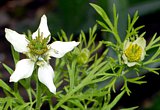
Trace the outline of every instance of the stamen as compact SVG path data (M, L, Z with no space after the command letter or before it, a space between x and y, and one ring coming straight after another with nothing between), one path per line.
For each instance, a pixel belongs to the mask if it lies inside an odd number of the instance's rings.
M126 52L124 52L129 62L136 62L140 60L141 58L142 53L142 49L139 45L135 44L130 44L129 47L124 51Z
M40 34L42 35L38 34L38 36L34 39L32 39L28 45L28 49L29 48L31 53L37 55L41 55L48 51L47 43L49 38L50 37L44 38L43 37L43 33Z

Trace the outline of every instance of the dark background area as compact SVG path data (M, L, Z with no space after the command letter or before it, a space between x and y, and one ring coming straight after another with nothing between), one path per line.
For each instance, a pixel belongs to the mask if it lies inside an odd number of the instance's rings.
M46 14L48 19L48 25L52 35L56 37L57 32L58 32L62 29L69 35L73 33L76 37L82 29L87 33L88 29L96 23L96 19L99 19L98 14L94 10L89 4L90 2L95 3L101 6L107 13L112 20L112 9L113 1L116 5L117 11L119 15L119 32L122 38L123 39L127 25L127 18L128 12L132 16L137 9L139 12L139 18L135 26L146 25L139 33L146 31L145 39L150 39L156 32L159 37L160 33L160 0L1 0L0 3L0 62L5 63L13 68L14 68L13 60L11 54L10 48L10 44L6 41L4 33L4 28L10 28L20 33L25 32L29 29L33 32L36 31L39 24L40 18L43 14ZM115 108L117 110L119 106L123 107L140 106L140 110L160 110L160 85L159 87L160 80L160 76L151 73L147 73L145 79L149 83L141 85L130 85L131 90L132 92L131 96L124 96L120 102ZM0 77L4 79L7 83L9 75L0 64L0 73L1 73ZM98 30L100 34L97 39L101 40L106 39L105 33L104 35Z

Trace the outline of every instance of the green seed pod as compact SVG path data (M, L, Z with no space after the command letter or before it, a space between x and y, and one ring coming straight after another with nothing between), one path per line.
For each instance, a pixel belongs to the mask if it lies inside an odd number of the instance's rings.
M86 48L82 49L82 50L79 54L77 60L78 63L81 64L86 64L88 62L90 55L90 51Z

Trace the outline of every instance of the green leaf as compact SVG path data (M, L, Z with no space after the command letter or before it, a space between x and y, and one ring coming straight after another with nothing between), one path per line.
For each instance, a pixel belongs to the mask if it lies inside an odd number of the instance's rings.
M65 110L72 110L70 107L63 105L60 106ZM80 110L80 109L79 108L79 110Z
M81 109L82 110L84 110L85 109L81 103L80 104L80 100L77 100L73 99L71 100L67 100L70 102Z
M11 74L13 73L13 71L10 67L3 63L4 64L2 64L5 69Z
M157 38L157 33L155 33L149 43L146 48L146 52L147 51L151 49L155 49L154 48L160 47L160 42L159 44L160 40L160 36L158 37Z
M14 50L13 46L11 46L11 50L14 61L15 65L19 60L19 53Z
M106 24L98 20L97 19L97 23L104 28L106 29L104 30L103 28L103 31L110 32L112 32Z
M4 89L5 90L6 90L11 93L12 93L12 89L2 80L0 78L0 87Z
M113 12L114 24L115 29L117 30L118 22L118 16L116 10L116 6L117 5L113 4Z
M88 88L90 89L86 90L87 91L82 94L78 94L73 96L73 98L78 98L80 100L85 100L86 99L87 100L92 97L101 97L109 93L106 91L102 91L95 89Z
M110 29L113 29L113 26L108 16L103 9L99 6L95 4L91 3L90 4L97 12L103 19L108 25Z
M113 11L114 25L113 25L105 11L99 6L95 4L91 3L90 4L97 12L102 18L108 26L103 25L105 24L101 22L98 22L101 24L99 25L106 26L103 28L107 29L105 30L113 34L118 43L121 44L121 40L119 35L118 32L117 28L118 22L118 16L116 14L116 8L114 4L113 9Z
M134 28L133 27L137 20L138 20L139 16L138 15L138 11L136 11L132 20L131 19L130 15L128 15L128 26L127 33L125 39L126 41L131 35L132 31Z
M147 82L145 81L138 81L141 79L145 77L146 76L142 76L140 77L133 78L129 79L126 79L128 82L138 84L142 84Z
M117 95L115 99L107 106L104 108L103 109L103 110L107 110L105 108L113 109L112 108L114 107L124 94L125 92L126 91L122 91L121 93Z
M138 108L138 106L134 106L136 107L124 108L119 110L134 110Z
M13 98L9 97L7 97L6 102L6 103L3 109L6 110L10 110L11 109L12 110L13 105L12 105L14 101Z
M85 47L87 46L87 42L86 37L83 31L82 30L79 36L79 42L82 42L78 45L81 45L79 46L81 50L82 47L83 42Z
M7 98L0 98L0 110L4 110L3 109L5 105L7 100L4 100Z
M28 106L29 106L30 103L25 103L22 105L18 105L12 110L22 110L26 108Z
M147 70L148 70L148 71L156 74L159 75L159 72L156 71L160 70L160 68L154 68L146 67L142 67Z

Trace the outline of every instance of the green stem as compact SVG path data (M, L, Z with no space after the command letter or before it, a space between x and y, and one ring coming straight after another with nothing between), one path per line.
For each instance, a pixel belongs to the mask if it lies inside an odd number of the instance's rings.
M71 66L68 64L67 66L69 74L70 82L70 90L72 90L74 88L75 84L74 85L75 81L75 75L76 71L75 73L76 65L76 60L73 61Z
M104 102L104 107L103 105L102 110L111 110L118 102L122 97L124 95L125 91L123 91L117 95L113 101L109 104L107 103L109 102L105 103Z
M118 32L114 27L113 32L114 36L118 43L119 44L121 44L122 43L119 35L118 36Z
M36 110L40 110L41 104L41 92L39 84L39 82L38 80L36 85L37 87L36 91L37 90L36 105Z
M53 110L52 104L52 100L50 100L48 101L50 110Z
M25 103L20 94L19 95L18 87L18 83L14 83L14 92L15 90L14 96L17 97L22 104Z
M30 110L32 107L32 102L33 104L32 95L31 90L32 92L32 90L30 82L31 82L31 78L30 78L26 79L26 80L28 84L28 88L26 88L26 92L27 91L30 103Z
M36 110L40 110L41 104L41 92L40 83L38 79L37 74L36 76L35 74L36 80ZM39 73L38 72L36 67L36 74Z

